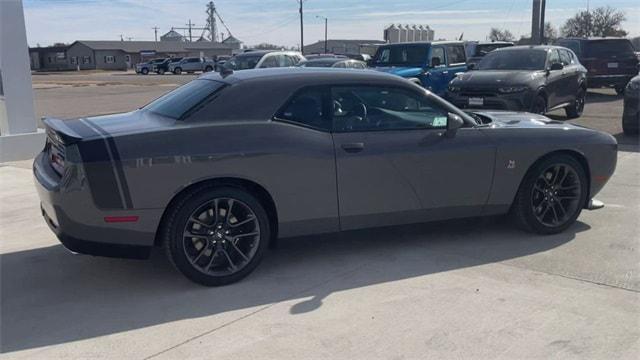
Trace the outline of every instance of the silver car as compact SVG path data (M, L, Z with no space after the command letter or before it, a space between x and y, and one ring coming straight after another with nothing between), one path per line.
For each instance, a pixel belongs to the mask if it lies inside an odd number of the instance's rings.
M213 71L215 66L215 62L211 60L197 57L187 57L178 62L169 65L169 71L177 75L183 72L191 73L196 72L208 72Z

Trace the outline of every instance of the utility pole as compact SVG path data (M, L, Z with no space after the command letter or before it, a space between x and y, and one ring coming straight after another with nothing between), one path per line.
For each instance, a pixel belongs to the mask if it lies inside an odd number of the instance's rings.
M539 33L540 43L543 44L545 43L545 37L544 33L545 27L545 16L546 0L541 0L540 15L540 28Z
M123 34L120 34L120 41L124 41L124 39Z
M541 0L533 0L532 13L532 19L531 38L532 44L540 44L540 20Z
M590 6L590 2L591 1L587 0L587 30L586 37L590 37L591 36L590 31L591 33L591 23Z
M188 26L189 42L192 42L192 27L196 25L197 24L192 23L190 19L189 20L188 24L185 24Z
M158 28L159 29L157 26L152 28L154 30L155 38L155 42L159 41L158 40L157 36L158 32Z
M303 22L303 0L298 0L299 2L300 25L300 50L301 54L304 54L303 44L304 44Z
M319 18L324 19L325 26L324 37L324 52L325 54L328 53L328 39L327 32L328 18L323 16L317 15L316 14L316 18Z

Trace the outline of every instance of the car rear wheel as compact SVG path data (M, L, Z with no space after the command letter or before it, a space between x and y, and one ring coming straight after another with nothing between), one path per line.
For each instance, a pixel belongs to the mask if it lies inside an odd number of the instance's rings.
M546 100L543 95L537 95L532 104L531 111L533 113L544 115L547 111L547 105Z
M141 72L143 75L147 75L149 72L150 71L146 68L143 68L142 67Z
M571 156L562 154L550 157L535 164L528 172L524 179L516 196L512 209L512 213L518 226L526 231L542 234L553 234L561 232L573 224L580 214L587 198L587 179L582 165Z
M207 286L217 286L229 284L240 280L252 272L259 263L267 249L270 232L269 224L266 213L260 202L248 193L240 189L231 187L205 188L190 193L169 210L166 223L163 229L165 249L170 260L186 277L195 282Z
M178 67L179 68L175 68L173 72L174 74L179 75L182 73L182 69Z
M571 119L580 117L583 113L584 109L586 96L586 92L584 88L580 88L572 105L569 105L565 110L567 117Z
M206 72L210 72L214 69L210 66L207 66L204 70Z

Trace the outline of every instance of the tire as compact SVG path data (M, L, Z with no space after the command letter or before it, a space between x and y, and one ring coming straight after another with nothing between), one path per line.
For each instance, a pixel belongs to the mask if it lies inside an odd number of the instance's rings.
M142 67L141 72L143 75L147 75L149 72L148 68L143 68Z
M624 95L624 92L626 85L622 86L618 85L616 87L615 85L615 90L618 96L619 95Z
M174 74L179 75L182 73L182 69L179 67L177 68L175 68L173 72Z
M521 184L512 207L511 212L517 226L525 231L544 235L562 232L572 225L579 216L586 201L588 192L588 183L584 168L576 159L568 155L560 154L544 159L534 164L527 173ZM556 169L566 169L564 171L552 172Z
M157 72L157 74L162 75L164 75L165 71L164 69L159 69Z
M233 187L203 187L190 192L185 195L169 209L165 221L162 225L162 239L168 258L180 272L193 282L207 286L220 286L237 282L252 272L260 262L268 246L270 235L269 221L266 212L258 200L246 191ZM227 213L232 216L227 218ZM184 236L189 234L194 236Z
M204 72L210 72L214 69L210 66L206 66L208 67L205 67Z
M639 127L632 127L624 122L622 123L623 133L626 135L633 136L638 135L640 131Z
M570 119L578 118L583 115L584 110L586 95L586 90L581 87L578 91L575 98L573 103L567 107L565 109L566 116Z
M531 112L536 114L545 115L547 111L547 103L545 98L543 95L539 94L534 99L531 106Z

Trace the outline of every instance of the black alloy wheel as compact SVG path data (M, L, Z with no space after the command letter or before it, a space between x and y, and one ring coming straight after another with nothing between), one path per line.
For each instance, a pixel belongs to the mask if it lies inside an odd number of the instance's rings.
M586 173L582 165L572 156L565 154L557 154L542 160L532 166L525 176L519 189L512 207L512 213L518 226L526 231L542 234L552 234L560 232L572 225L578 217L587 199L588 194Z
M542 115L546 114L547 110L547 104L545 98L541 95L537 95L532 104L531 111L533 113Z
M585 105L586 97L586 93L585 89L581 87L578 91L575 98L573 103L566 108L565 110L567 117L571 119L580 117L583 114Z
M211 286L225 285L239 280L246 276L256 267L266 251L270 231L266 213L260 203L250 194L242 190L234 188L208 188L190 194L172 209L168 220L165 243L169 257L178 269L191 280L202 285Z

